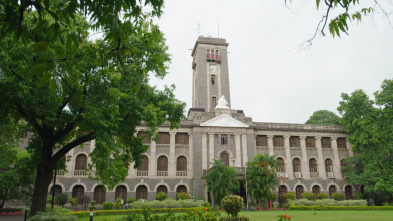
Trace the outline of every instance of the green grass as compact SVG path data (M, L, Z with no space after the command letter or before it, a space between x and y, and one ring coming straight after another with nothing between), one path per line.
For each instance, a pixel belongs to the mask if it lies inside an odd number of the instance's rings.
M294 211L288 210L286 211L249 211L240 213L241 216L249 216L251 221L277 221L277 216L281 214L285 214L291 216L293 221L389 221L393 220L393 211L317 211L315 216L312 211ZM110 216L95 216L93 221L114 221L119 220L126 215L114 215ZM78 221L89 221L89 217L85 217L83 218L79 218ZM221 215L227 215L224 211Z

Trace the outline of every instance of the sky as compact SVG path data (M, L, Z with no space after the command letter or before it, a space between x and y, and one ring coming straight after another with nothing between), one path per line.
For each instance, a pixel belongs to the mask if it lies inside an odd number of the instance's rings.
M315 0L297 0L285 8L284 0L247 0L243 1L223 0L166 0L164 14L156 22L164 33L172 60L169 66L168 74L163 80L152 78L150 82L160 88L164 85L176 84L175 94L178 99L187 103L186 113L191 108L192 94L192 62L191 51L199 35L224 38L229 43L228 56L231 98L231 108L241 110L255 122L305 123L314 111L325 109L337 113L341 93L351 93L358 89L363 89L372 98L375 91L379 90L383 80L393 78L393 29L389 26L386 18L378 11L372 16L364 17L361 23L353 22L349 24L349 35L344 34L339 38L332 38L326 28L326 36L314 40L312 46L306 49L301 45L313 35L323 14L322 10L316 11ZM392 5L386 9L393 9Z

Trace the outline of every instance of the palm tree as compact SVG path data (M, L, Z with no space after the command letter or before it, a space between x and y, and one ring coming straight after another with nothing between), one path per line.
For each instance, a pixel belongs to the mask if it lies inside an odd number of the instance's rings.
M251 162L247 162L247 178L248 192L251 197L255 199L258 206L261 206L261 203L266 206L267 204L268 198L271 193L271 189L277 184L278 180L276 172L277 165L277 161L272 157L266 154L262 155L257 153Z
M210 191L212 201L216 204L220 206L222 198L232 193L237 193L239 189L239 183L236 179L236 172L234 168L226 166L222 161L218 160L214 160L212 166L204 177L209 193Z

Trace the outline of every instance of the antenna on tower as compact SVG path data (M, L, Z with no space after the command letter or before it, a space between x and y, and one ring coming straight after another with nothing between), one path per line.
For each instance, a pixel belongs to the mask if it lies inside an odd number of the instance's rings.
M219 19L218 22L218 39L220 37L219 34Z

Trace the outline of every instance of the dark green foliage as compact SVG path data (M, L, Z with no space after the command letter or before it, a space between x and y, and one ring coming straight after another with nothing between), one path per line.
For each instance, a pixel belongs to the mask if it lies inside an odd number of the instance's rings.
M296 195L295 192L288 192L284 194L284 197L288 200L295 200Z
M96 209L96 201L95 200L91 200L90 202L90 206L87 208L91 211L97 210Z
M72 207L77 206L77 199L72 197L69 198L69 203L70 203Z
M324 199L328 199L328 194L327 194L323 192L322 192L317 195L317 199L321 200Z
M155 197L156 200L162 201L168 198L168 197L167 193L163 192L158 192Z
M277 194L271 193L270 192L268 199L268 200L273 202L277 200Z
M356 199L357 200L364 199L364 195L362 193L358 192L353 194L355 200Z
M132 203L136 201L136 199L132 197L131 197L127 199L127 204L128 204Z
M114 203L112 202L104 202L103 205L104 210L112 210L114 206Z
M315 200L315 195L313 193L309 192L303 192L301 195L302 198L310 200Z
M224 165L224 163L219 160L214 160L213 165L204 177L209 192L217 205L220 205L222 199L226 196L232 193L237 193L239 189L239 183L236 178L236 172L234 168Z
M237 217L237 215L244 207L244 202L243 198L237 195L231 195L224 197L221 202L221 205L224 210L225 211L230 215L233 217Z
M233 217L223 216L219 218L219 221L248 221L251 219L248 217L241 216L239 217Z
M68 201L68 195L66 194L59 194L56 198L57 205L58 204L62 206L65 205Z
M307 121L306 124L315 124L334 125L338 125L339 123L340 117L338 116L334 113L330 111L326 110L320 110L314 112Z
M332 194L332 199L339 201L345 200L344 199L344 195L342 193L336 192Z
M122 198L117 198L115 199L114 208L118 209L122 208L123 204L122 203Z
M177 199L181 200L185 200L193 198L192 197L192 195L186 193L180 192L182 193L177 193Z
M34 216L30 218L29 217L29 221L77 221L77 217L72 215L66 214L60 214L55 212L51 212L41 213L41 212Z

